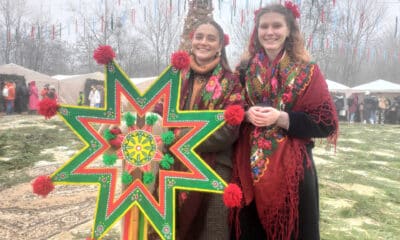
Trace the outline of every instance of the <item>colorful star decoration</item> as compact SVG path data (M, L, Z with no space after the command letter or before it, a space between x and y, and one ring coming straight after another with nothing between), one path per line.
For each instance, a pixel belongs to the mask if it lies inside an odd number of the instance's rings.
M105 62L105 108L94 108L65 105L57 105L57 113L63 120L86 145L47 179L56 184L96 184L99 190L91 235L91 239L100 239L134 206L138 207L144 216L162 239L175 239L175 195L177 190L198 191L218 193L223 193L228 184L212 170L194 150L202 142L225 123L223 111L182 111L178 109L180 88L180 70L171 66L167 67L164 71L145 93L141 93L132 83L116 62L112 58ZM154 121L159 121L164 129L186 128L191 129L183 137L169 142L162 138L168 138L168 131L158 135L153 132ZM163 101L162 117L150 112L159 101ZM182 163L188 170L178 171L170 168L174 160ZM123 133L119 127L108 128L102 133L97 129L103 126L127 126L127 130ZM126 100L132 111L125 111L121 101ZM145 124L139 127L137 123L138 118L146 118ZM167 147L171 155L163 153L162 149ZM121 188L121 178L125 186ZM103 161L95 161L103 157ZM153 189L148 188L152 183ZM135 175L135 171L140 173Z

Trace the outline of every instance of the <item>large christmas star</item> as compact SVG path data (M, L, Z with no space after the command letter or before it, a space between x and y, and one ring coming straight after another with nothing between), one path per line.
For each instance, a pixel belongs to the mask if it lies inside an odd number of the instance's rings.
M180 87L180 72L169 66L159 77L145 93L141 93L131 82L114 60L106 64L105 95L105 105L103 109L62 105L59 109L60 116L86 145L64 165L51 175L53 183L66 184L82 183L87 184L97 184L99 190L92 234L92 238L97 239L103 237L109 229L134 206L137 206L159 234L162 239L173 239L175 235L175 194L177 189L222 193L227 184L195 153L194 148L225 123L222 111L182 111L178 110ZM95 160L104 154L112 147L106 139L97 131L95 126L99 124L121 125L121 99L123 95L139 116L145 116L158 101L164 99L162 126L166 128L191 128L189 132L170 146L169 150L187 169L187 171L178 171L162 169L158 170L158 200L153 195L140 178L135 179L121 194L117 194L118 178L118 167L94 164ZM147 132L140 129L134 130L124 138L125 150L125 159L135 155L134 144ZM161 154L147 155L141 155L146 156L147 161L159 160ZM151 145L157 141L149 141ZM149 147L148 140L145 147Z

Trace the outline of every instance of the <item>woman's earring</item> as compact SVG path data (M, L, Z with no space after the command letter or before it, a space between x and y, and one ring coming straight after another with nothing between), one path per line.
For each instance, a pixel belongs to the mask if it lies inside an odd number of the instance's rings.
M216 54L216 57L220 57L221 56L221 52L219 50Z

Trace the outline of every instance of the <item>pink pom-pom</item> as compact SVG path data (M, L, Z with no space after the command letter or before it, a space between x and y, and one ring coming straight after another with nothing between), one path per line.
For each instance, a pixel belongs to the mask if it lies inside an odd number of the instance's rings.
M229 35L228 34L224 34L224 46L225 46L229 45L230 41Z
M230 208L234 207L238 207L241 205L242 197L242 192L240 188L235 184L228 184L228 185L225 189L223 195L223 200L225 205Z
M240 125L244 118L245 113L243 107L239 105L232 105L228 106L224 113L224 116L225 120L228 124L233 126Z
M93 57L98 64L103 64L103 65L107 64L112 61L115 57L115 53L111 47L112 46L106 45L100 45L94 52Z
M173 67L179 70L185 69L189 67L190 62L190 58L189 54L185 51L178 51L174 53L173 53L171 57L171 63Z
M57 103L58 102L54 99L49 98L45 98L41 100L38 105L38 113L44 116L45 116L46 119L50 119L51 117L55 116L58 110L59 106Z
M50 177L42 175L42 176L37 177L33 182L32 184L33 192L38 195L45 197L54 189L54 185L52 182Z

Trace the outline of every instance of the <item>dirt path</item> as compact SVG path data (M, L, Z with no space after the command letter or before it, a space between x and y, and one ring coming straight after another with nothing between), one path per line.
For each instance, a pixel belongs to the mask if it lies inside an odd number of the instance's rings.
M45 198L39 197L32 193L31 184L26 182L14 186L0 191L0 239L36 240L58 240L79 239L79 236L89 237L96 200L97 190L95 186L81 186L69 185L65 186L57 185L55 190ZM39 116L23 115L15 115L11 116L0 116L0 132L20 127L34 126L43 127L43 117ZM34 167L18 174L25 174L34 177L51 174L63 163L56 159L63 154L65 160L65 152L54 152L56 162L42 162Z

